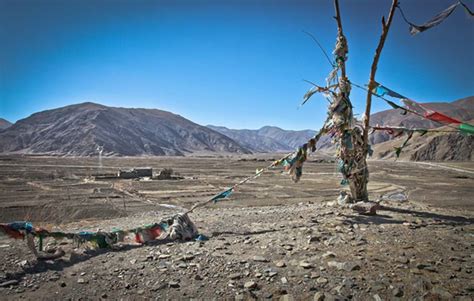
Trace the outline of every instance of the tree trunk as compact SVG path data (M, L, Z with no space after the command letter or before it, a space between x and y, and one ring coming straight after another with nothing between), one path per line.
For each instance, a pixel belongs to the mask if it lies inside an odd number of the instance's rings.
M336 124L339 130L339 134L338 141L340 146L340 150L338 155L340 159L339 166L340 170L344 177L343 182L349 184L352 202L368 201L368 192L367 188L369 173L366 159L369 151L368 140L368 133L370 117L371 103L371 91L374 87L375 81L375 75L379 58L392 21L398 0L393 0L387 23L382 17L382 33L374 58L372 65L369 83L369 91L367 99L364 123L364 127L359 127L354 123L352 109L352 105L350 99L350 83L346 75L346 68L345 63L348 50L346 45L346 50L342 57L335 50L336 61L341 72L341 77L339 80L337 92L333 106L333 114L332 118L333 124ZM334 0L338 30L338 44L341 40L346 41L343 30L339 7L339 0ZM337 110L334 108L342 103L347 106L342 110Z

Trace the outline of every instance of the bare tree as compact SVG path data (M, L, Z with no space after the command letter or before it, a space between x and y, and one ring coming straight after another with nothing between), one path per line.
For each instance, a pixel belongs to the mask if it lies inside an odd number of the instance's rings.
M338 0L334 0L334 4L338 31L337 39L335 48L333 52L335 62L332 70L328 77L326 87L320 87L318 86L307 94L308 98L316 92L323 92L327 94L330 99L328 118L316 138L317 141L322 134L330 133L334 135L336 144L339 146L336 154L339 160L338 167L343 176L342 184L349 184L352 201L357 202L361 201L364 202L368 201L368 193L367 186L369 174L366 159L369 152L369 148L368 141L372 91L375 86L375 78L378 62L393 19L394 12L397 6L397 0L393 0L387 21L382 17L382 31L378 45L376 49L369 78L366 108L363 124L354 119L350 97L351 83L346 73L346 65L348 49L347 39L344 34L341 15Z

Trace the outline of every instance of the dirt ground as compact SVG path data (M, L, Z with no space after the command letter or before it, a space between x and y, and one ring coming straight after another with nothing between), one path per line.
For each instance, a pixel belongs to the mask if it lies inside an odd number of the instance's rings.
M323 162L317 156L306 163L302 180L296 184L279 169L275 169L239 188L229 199L196 211L190 215L201 233L209 237L208 241L173 242L161 241L143 246L133 244L124 246L117 250L93 250L82 246L78 249L71 241L60 242L68 255L57 261L37 262L21 240L14 241L0 236L0 299L83 300L112 299L197 299L358 300L472 300L474 295L474 278L472 274L474 257L474 163L424 163L381 161L370 161L370 193L373 200L382 199L382 207L377 216L360 215L349 209L338 206L335 201L341 189L335 163ZM97 158L0 157L0 223L26 219L47 228L73 231L135 227L160 220L209 197L271 163L278 155L266 155L258 157L202 157L104 158L100 168ZM164 168L171 168L183 178L176 180L93 180L93 174L117 173L118 168L151 167L157 172Z

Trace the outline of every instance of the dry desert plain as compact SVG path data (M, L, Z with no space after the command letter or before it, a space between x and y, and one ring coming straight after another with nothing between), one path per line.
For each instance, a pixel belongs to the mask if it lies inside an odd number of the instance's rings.
M0 237L0 300L65 300L208 299L345 300L472 300L474 293L474 225L474 163L425 163L385 161L370 161L370 192L372 200L381 200L382 208L376 216L360 215L350 209L339 206L335 201L341 189L335 163L322 158L312 157L305 165L303 177L299 183L293 183L290 177L277 168L242 186L227 200L197 210L190 215L201 233L209 237L208 241L171 242L159 241L142 246L131 243L115 250L79 248L71 241L59 242L67 255L55 261L37 261L22 241ZM101 169L97 158L81 158L26 156L0 156L0 223L26 219L51 230L75 231L134 227L158 221L179 212L254 173L256 169L269 165L279 155L263 155L256 157L205 157L103 158ZM116 173L119 168L151 166L156 172L164 168L171 168L182 178L175 180L143 180L93 179L94 174Z

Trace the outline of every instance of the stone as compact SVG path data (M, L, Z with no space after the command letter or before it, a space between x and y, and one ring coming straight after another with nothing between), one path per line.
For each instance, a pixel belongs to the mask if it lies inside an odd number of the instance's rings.
M303 269L308 269L313 267L314 266L310 263L306 261L300 261L299 264L299 266L305 268Z
M81 284L85 284L89 282L85 279L83 278L78 278L77 283Z
M398 297L402 297L403 295L403 290L400 288L397 287L393 289L392 292L393 296Z
M262 256L254 256L253 259L253 261L260 262L269 262L269 260Z
M275 264L276 266L282 268L282 267L286 267L286 263L283 261L277 261Z
M232 273L234 274L230 274L229 277L229 278L233 280L240 279L242 275L239 273Z
M378 294L374 294L376 295L373 295L374 300L377 301L383 301L383 300Z
M358 202L350 205L350 208L357 212L361 214L372 215L376 215L376 210L379 209L380 209L380 205L378 203L372 202Z
M204 279L203 278L203 277L198 274L194 276L194 279L199 281Z
M170 288L179 288L180 286L179 282L175 281L170 281L168 284Z
M286 277L282 277L281 280L282 284L287 284L288 282L287 278Z
M323 293L319 292L318 292L314 295L313 300L314 301L323 301L325 298Z
M316 281L318 284L323 284L321 285L326 284L328 283L328 279L323 277L319 277Z
M280 296L279 300L282 301L293 301L295 300L293 296L290 294L287 294Z
M17 280L8 280L10 281L6 281L2 283L0 283L0 287L7 287L15 285L18 285L19 283L19 281Z
M332 258L336 257L336 254L330 251L327 252L322 255L323 258Z
M253 281L249 281L244 283L244 288L249 289L255 289L257 287L257 283Z

